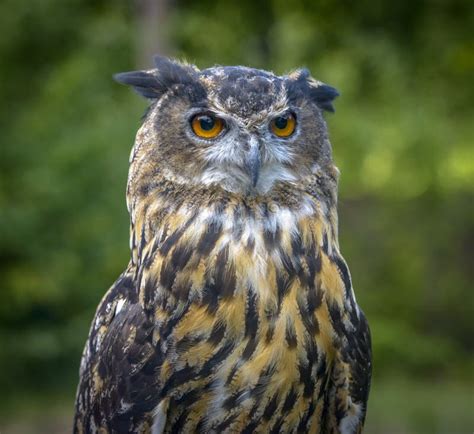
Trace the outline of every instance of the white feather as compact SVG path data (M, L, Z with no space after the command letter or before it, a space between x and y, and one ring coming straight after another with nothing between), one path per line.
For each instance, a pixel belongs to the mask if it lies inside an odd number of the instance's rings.
M152 434L163 434L167 418L167 411L168 403L166 400L162 400L153 411L153 417Z
M119 301L117 303L115 310L115 317L121 311L125 303L125 299L119 299Z

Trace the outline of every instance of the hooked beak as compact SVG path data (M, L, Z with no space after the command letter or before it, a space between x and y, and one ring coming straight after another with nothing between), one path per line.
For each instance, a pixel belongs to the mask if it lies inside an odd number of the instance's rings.
M259 177L260 170L261 166L261 161L260 152L257 140L251 140L250 148L245 158L245 163L244 161L245 168L247 172L250 176L252 182L252 186L255 187L257 184Z

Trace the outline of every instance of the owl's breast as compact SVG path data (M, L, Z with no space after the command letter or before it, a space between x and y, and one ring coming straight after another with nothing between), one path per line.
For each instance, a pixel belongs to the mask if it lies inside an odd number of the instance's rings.
M214 314L208 312L204 306L193 305L173 333L169 342L168 361L161 373L164 385L173 376L178 379L181 374L187 374L190 381L183 383L173 391L174 401L170 408L171 420L178 419L186 421L181 428L191 431L200 423L205 423L206 431L224 432L227 428L232 432L239 432L254 422L252 431L267 432L278 423L286 428L282 432L289 432L300 424L307 427L313 423L318 425L323 413L326 384L332 358L319 343L317 338L309 333L300 315L292 316L289 295L288 302L274 317L266 316L265 311L255 296L250 295L232 303L219 303Z
M166 353L165 361L160 371L160 381L173 397L169 408L170 420L179 421L180 426L170 425L170 430L178 428L191 431L204 424L206 431L224 432L227 428L232 432L249 429L265 432L278 425L286 432L301 427L319 426L324 410L325 387L330 369L333 350L331 320L319 279L323 262L315 233L307 234L308 230L321 230L316 222L300 223L295 232L288 221L287 231L281 222L273 226L258 227L245 224L240 228L211 225L201 228L194 224L181 234L170 232L163 240L150 268L161 289L152 297L144 297L152 301L157 325L157 338ZM164 248L172 236L176 241L168 248Z

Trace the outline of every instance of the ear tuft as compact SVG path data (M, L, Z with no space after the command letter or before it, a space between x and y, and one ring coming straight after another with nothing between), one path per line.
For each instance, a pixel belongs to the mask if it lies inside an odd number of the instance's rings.
M333 87L316 80L312 78L308 69L304 68L294 71L287 76L290 81L288 88L288 91L291 97L295 98L306 97L313 101L320 109L331 112L335 111L333 104L333 101L340 93Z
M320 82L312 83L310 81L310 89L309 93L312 100L314 100L319 107L324 110L331 112L336 112L333 105L333 101L338 95L339 97L339 92L333 87Z
M165 57L157 56L154 59L156 69L141 71L134 71L115 74L114 79L119 83L132 86L136 92L145 97L151 99L156 99L161 97L169 88L175 84L191 84L195 82L194 74L195 70L191 66L182 64Z
M150 99L159 98L165 90L160 84L156 77L153 73L145 71L133 71L129 72L125 72L116 74L112 77L119 83L127 85L132 86L137 93L145 97Z
M170 59L162 56L154 56L154 62L157 69L157 73L161 81L165 83L174 84L178 83L185 84L190 84L195 81L194 77L194 73L198 71L197 68Z

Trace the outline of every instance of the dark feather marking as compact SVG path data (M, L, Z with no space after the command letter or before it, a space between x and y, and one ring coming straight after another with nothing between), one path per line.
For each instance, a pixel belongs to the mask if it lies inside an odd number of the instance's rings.
M141 393L138 398L134 400L135 402L133 408L134 413L137 415L143 415L151 411L157 406L158 400L154 394L145 396L143 395L150 392L145 392L150 386L153 387L152 380L145 377L139 386L142 392ZM136 419L141 419L141 416Z
M229 247L227 246L221 250L217 256L215 266L215 283L216 289L223 299L230 298L234 295L236 282L236 278L235 269L233 262L229 258Z
M296 232L292 234L291 239L291 246L293 254L293 256L303 256L305 253L305 249L304 249L300 233Z
M246 246L246 251L247 249L248 253L253 253L255 246L255 239L254 237L250 235L248 238Z
M287 253L284 249L280 247L278 250L279 256L282 262L282 264L285 270L288 274L289 276L298 275L301 267L300 259L296 256L292 258Z
M191 366L187 365L183 368L173 372L165 383L161 391L161 397L164 398L168 396L171 390L196 378L197 374L196 368Z
M228 411L232 410L236 405L238 398L240 395L240 393L235 393L226 398L222 404L222 408Z
M192 389L184 393L178 398L175 399L174 402L177 406L187 407L188 405L193 404L200 398L200 391L197 389Z
M140 245L139 249L142 253L147 244L146 233L146 225L144 224L142 224L140 238ZM146 212L145 210L144 212Z
M344 403L343 403L338 395L336 395L335 400L335 417L337 421L337 425L339 425L341 420L343 419L346 414L345 407Z
M277 247L279 245L281 237L281 230L279 226L276 226L275 231L265 230L263 232L263 236L265 245L268 251L270 251Z
M235 343L229 341L222 345L221 347L214 355L205 362L203 366L199 372L199 377L206 377L210 375L226 357L233 348Z
M155 258L158 251L158 246L160 243L157 237L155 237L151 246L147 251L146 255L142 262L142 267L145 269L149 269L153 263Z
M178 312L173 313L169 318L167 322L160 328L160 335L161 339L166 340L172 332L181 319L187 314L191 305L190 303L186 303L183 309Z
M306 261L308 268L309 275L308 280L308 286L310 290L314 289L315 279L317 274L320 273L322 265L322 260L320 252L316 254L308 254L306 257Z
M249 289L247 293L247 298L245 320L245 337L253 337L257 334L259 320L256 306L257 300L257 295L253 290Z
M163 355L160 349L156 348L153 356L149 357L148 361L144 364L141 370L142 373L147 376L155 376L159 373L161 365L162 365L163 361Z
M268 327L267 332L265 337L265 341L267 344L271 343L272 340L274 335L275 328L275 324L273 323L268 323Z
M203 338L199 336L191 336L187 335L183 337L183 338L176 342L175 347L176 345L176 352L179 354L184 352L188 350L195 345L201 342L202 342Z
M179 245L178 243L172 252L170 260L165 260L162 266L160 274L160 283L165 289L172 290L175 295L179 300L187 301L190 289L190 285L186 282L181 281L177 286L175 280L178 273L185 268L193 254L193 251L188 244Z
M254 434L255 431L258 426L259 422L257 421L251 421L241 432L241 434Z
M216 313L218 306L218 301L219 295L215 283L210 282L204 287L203 292L202 301L202 305L207 306L207 312L212 315Z
M293 387L292 387L288 393L285 399L282 409L282 413L285 414L290 412L293 408L295 404L297 398L297 394Z
M131 415L127 413L127 414L120 415L116 415L112 420L108 421L109 429L113 432L130 432L132 425L132 419Z
M329 398L329 393L326 393L322 395L323 403L320 422L320 426L325 428L328 427L329 423L328 424L329 416L330 405Z
M256 348L258 343L256 338L254 336L250 338L249 339L245 348L241 356L243 360L249 360Z
M316 374L316 378L318 378L320 385L320 387L318 393L317 399L320 400L322 399L326 391L327 387L327 382L328 376L326 358L322 357Z
M171 430L170 433L176 434L180 434L183 432L184 428L185 425L189 416L189 411L186 406L180 406L183 410L179 416L173 423L171 426Z
M254 388L250 390L251 396L255 398L258 404L267 389L268 384L270 381L272 376L275 372L276 368L275 364L272 363L265 368L260 374L259 378Z
M303 299L299 298L297 302L298 308L300 312L301 318L306 329L311 336L315 336L319 331L319 324L317 319L314 313L314 309L309 308L309 302L308 303L308 307L305 305Z
M311 401L307 411L304 417L301 419L297 429L297 433L306 434L308 431L308 425L309 421L313 414L315 410L315 405L313 401Z
M155 191L160 187L160 183L159 183L152 181L146 182L146 181L140 186L139 191L140 195L145 196L149 195ZM146 208L142 213L146 214Z
M208 342L214 345L217 345L223 338L225 334L226 328L225 324L220 321L216 321L214 325L210 335L208 339Z
M260 402L257 400L255 400L253 405L248 415L248 420L252 420L257 412L258 408L259 408Z
M241 434L253 434L255 430L258 426L260 421L258 419L254 419L256 413L259 407L260 401L259 399L256 399L255 402L250 411L247 419L249 422L245 428L241 431Z
M329 302L327 304L329 313L330 315L332 325L336 333L339 337L346 335L346 331L342 318L339 306L335 303Z
M305 346L308 361L310 365L315 365L318 361L318 348L313 338L309 336L306 336L305 341L304 348Z
M193 222L196 216L194 215L186 221L183 225L177 229L168 237L164 241L159 250L162 255L166 256L172 247L176 245L176 244L186 231Z
M255 212L252 206L248 203L244 201L242 205L243 218L246 219L253 220L255 216ZM239 90L240 93L243 91Z
M308 291L307 299L308 307L308 311L312 313L318 308L321 306L323 293L319 285L314 289L316 290L312 290Z
M303 395L306 399L311 396L315 385L311 373L312 369L312 365L309 363L305 364L299 363L298 367L300 375L300 383L304 384L304 389Z
M227 428L231 425L238 415L238 413L234 413L234 414L229 415L218 425L217 426L213 432L220 433L224 432Z
M226 386L229 386L231 383L237 371L241 365L240 361L239 363L238 361L231 369L226 381Z
M208 226L206 231L202 235L196 247L197 253L204 257L209 255L213 248L214 248L217 241L221 235L222 231L222 222L218 221L212 221Z
M278 311L280 311L283 300L288 293L294 280L292 273L288 275L283 273L279 270L277 270L276 277L277 289L278 299L277 304L278 302Z
M298 367L300 375L300 381L304 386L303 397L308 398L312 395L315 385L315 379L312 374L313 366L317 363L318 359L318 351L313 339L310 337L305 338L305 347L307 355L307 361L300 361Z
M106 378L107 374L107 366L104 360L105 359L100 359L98 365L98 373L101 378Z
M350 387L351 395L356 402L366 403L367 402L370 389L371 375L371 340L370 331L365 316L361 310L360 312L360 319L355 340L356 355L351 363L352 371L352 380Z
M204 428L205 420L204 418L200 418L199 421L196 426L196 430L195 430L197 434L205 434Z
M345 294L347 298L348 299L352 299L351 294L351 288L352 288L350 276L347 266L344 260L338 255L333 255L332 259L335 263L338 269L344 284L345 288Z
M202 305L205 306L207 305L207 312L214 316L217 311L219 299L220 298L219 289L216 284L216 278L215 274L216 272L215 267L211 268L207 267L205 273L205 285L203 289L202 298Z
M159 243L160 245L164 243L168 235L169 229L169 224L167 221L163 226L161 236L159 239Z
M278 406L278 398L279 398L278 394L275 394L269 402L265 408L263 415L263 418L267 421L271 419L271 418L275 412Z
M135 304L138 300L138 296L134 282L134 281L130 275L124 273L119 279L117 283L114 285L114 289L117 289L116 296L119 294L124 296L131 304Z
M136 365L140 366L145 359L148 360L147 355L149 355L152 346L148 343L142 343L136 342L132 344L127 354L127 360L133 369L135 364Z
M171 263L175 271L181 270L185 267L192 255L193 251L189 244L182 244L175 247L171 256Z
M162 287L166 290L170 291L171 290L176 277L176 271L173 267L170 261L165 261L162 265L160 273L160 283Z
M274 425L270 431L270 434L277 434L281 433L281 429L283 425L284 420L283 416L281 416L276 420Z
M241 390L239 391L234 393L226 399L222 405L222 406L225 410L229 411L233 409L242 403L248 396L248 394L246 390Z
M186 302L187 299L188 301L190 290L191 290L191 286L188 282L178 281L180 282L174 281L172 290L174 295L175 295L176 299L182 302Z
M153 303L156 290L158 284L154 275L150 275L146 281L143 290L143 294L144 304L147 309L149 309Z
M323 236L323 242L322 249L325 254L328 255L329 248L329 244L328 235L326 231L324 231Z
M285 336L289 349L295 349L297 345L297 338L295 329L292 323L288 322L287 321L286 328L286 332Z

